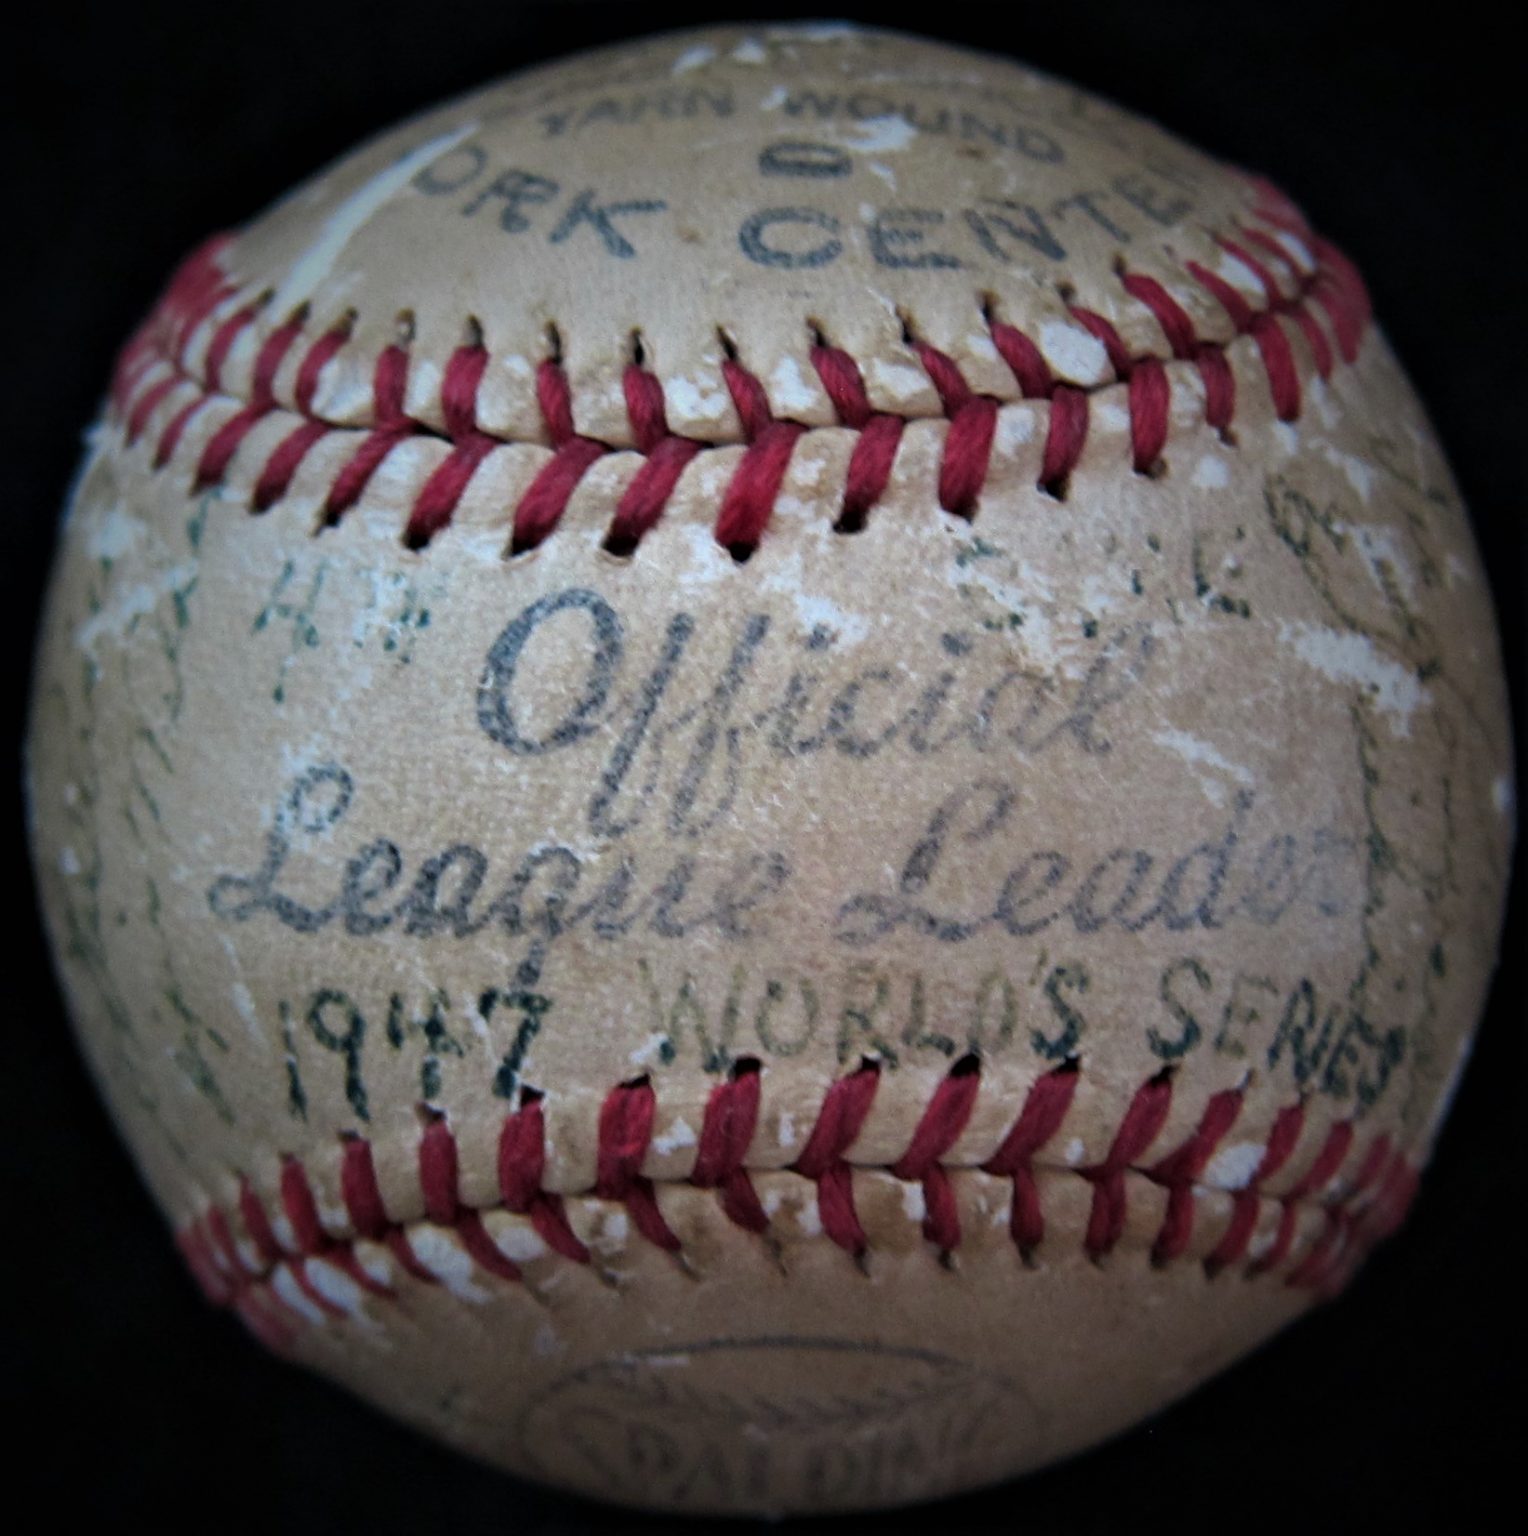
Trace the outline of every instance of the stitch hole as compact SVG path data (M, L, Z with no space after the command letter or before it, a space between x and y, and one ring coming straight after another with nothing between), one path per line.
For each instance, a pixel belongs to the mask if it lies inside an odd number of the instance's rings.
M1069 477L1061 477L1054 480L1048 481L1041 480L1037 482L1037 490L1059 503L1065 503L1068 498L1070 486Z
M633 328L628 338L629 356L632 365L640 369L644 367L647 361L647 352L640 329Z
M621 533L609 532L600 545L602 552L623 563L628 562L635 553L640 543L639 537L630 533Z
M544 334L547 352L547 361L558 367L562 365L564 357L563 338L560 330L556 322L550 321L546 325Z
M413 309L403 309L395 317L394 326L397 345L406 348L410 347L415 339L416 329L416 317Z
M1055 291L1064 304L1070 307L1078 301L1078 290L1075 284L1069 280L1061 280L1055 286Z
M464 323L462 345L467 349L475 351L484 348L484 332L480 320L474 315L468 315Z
M740 351L735 341L724 328L718 327L716 331L717 340L724 356L729 361L735 363L740 362Z
M1168 477L1168 467L1165 459L1159 457L1143 468L1132 468L1132 472L1140 477L1155 481L1160 481Z

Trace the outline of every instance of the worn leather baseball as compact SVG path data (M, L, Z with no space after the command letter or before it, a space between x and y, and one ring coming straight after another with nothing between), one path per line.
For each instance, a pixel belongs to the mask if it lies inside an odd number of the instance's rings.
M195 252L125 353L67 514L40 655L29 766L37 866L70 1005L102 1090L199 1279L267 1342L478 1457L601 1498L683 1510L780 1511L885 1506L1008 1477L1138 1422L1335 1290L1402 1213L1465 1055L1494 958L1512 818L1507 715L1488 592L1447 467L1349 266L1277 191L1084 94L1004 61L879 32L797 28L688 33L582 57L497 84L364 146L244 229Z

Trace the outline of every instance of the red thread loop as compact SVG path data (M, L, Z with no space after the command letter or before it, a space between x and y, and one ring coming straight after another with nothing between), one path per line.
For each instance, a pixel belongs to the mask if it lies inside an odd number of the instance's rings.
M458 1159L455 1139L443 1118L435 1118L426 1126L419 1148L419 1179L429 1220L441 1225L453 1225L459 1212L458 1187Z
M413 428L404 410L408 368L408 354L402 346L394 344L382 349L373 368L373 428L336 476L325 503L324 521L332 526L360 499L374 474L391 451Z
M603 547L612 554L628 555L660 517L685 468L700 450L700 443L669 433L661 384L653 374L634 364L628 366L623 377L623 389L636 443L646 459L623 493Z
M1093 1183L1094 1193L1084 1245L1088 1256L1096 1260L1107 1254L1118 1242L1123 1232L1126 1213L1125 1175L1156 1138L1165 1123L1171 1105L1172 1083L1170 1075L1164 1071L1144 1084L1133 1097L1103 1162L1080 1171Z
M857 1257L866 1250L867 1240L854 1205L852 1173L845 1156L857 1138L872 1105L879 1083L879 1066L867 1060L855 1073L835 1081L829 1088L805 1148L793 1165L793 1170L817 1183L819 1215L824 1230L835 1243Z
M975 515L977 498L987 478L997 416L997 402L989 397L976 396L953 359L922 341L911 343L941 398L942 407L949 422L939 476L939 500L942 510L969 520Z
M1145 274L1123 273L1120 280L1127 293L1150 310L1162 330L1175 358L1182 360L1192 358L1198 343L1192 321L1184 309L1159 281Z
M540 1096L526 1091L522 1096L521 1108L507 1117L502 1128L498 1151L498 1170L501 1195L507 1210L528 1216L536 1232L552 1251L581 1264L590 1262L590 1251L571 1229L561 1196L543 1189L545 1174L545 1128Z
M676 1252L681 1244L661 1215L651 1181L639 1173L650 1143L656 1103L655 1093L646 1077L611 1089L600 1110L595 1194L602 1198L623 1202L642 1236L667 1251Z
M905 425L900 418L873 409L857 362L846 351L821 344L813 347L810 358L833 405L839 423L859 433L849 461L843 497L834 529L845 534L862 530L871 510L885 494Z
M757 1126L760 1092L760 1075L756 1061L739 1061L732 1077L714 1088L708 1100L691 1180L698 1187L720 1189L723 1209L730 1219L750 1232L761 1233L767 1229L768 1219L743 1163Z
M1088 397L1084 392L1071 386L1056 387L1050 402L1050 418L1038 484L1041 489L1059 499L1064 499L1069 478L1080 459L1086 440L1089 423Z
M922 1226L924 1236L944 1254L954 1250L961 1240L958 1210L949 1176L941 1163L966 1126L972 1112L980 1084L979 1066L975 1056L958 1063L936 1089L902 1158L892 1165L890 1171L897 1178L922 1182L925 1212Z
M1299 1204L1312 1194L1325 1188L1347 1156L1354 1134L1352 1123L1344 1120L1333 1125L1316 1157L1304 1175L1283 1197L1280 1221L1273 1241L1261 1256L1249 1266L1248 1273L1255 1276L1272 1270L1283 1262L1293 1241Z
M1234 1124L1242 1109L1243 1093L1234 1089L1220 1092L1209 1100L1196 1132L1177 1150L1146 1171L1146 1176L1169 1190L1168 1209L1152 1249L1152 1261L1161 1266L1185 1253L1192 1236L1195 1202L1195 1184L1217 1148Z
M478 430L476 419L476 396L489 357L482 343L456 349L446 367L442 388L442 409L448 432L455 445L449 455L438 465L418 494L406 525L405 544L414 549L422 548L450 521L477 467L496 445L496 440Z
M389 1223L377 1181L370 1143L362 1137L352 1136L344 1141L341 1166L341 1196L351 1223L359 1236L375 1241L383 1238Z
M1032 1163L1033 1156L1056 1135L1069 1109L1077 1087L1078 1073L1074 1064L1066 1063L1037 1079L1028 1091L1023 1108L1006 1138L983 1166L984 1171L1011 1178L1013 1186L1010 1220L1010 1232L1022 1258L1028 1263L1044 1237L1044 1225Z
M989 323L990 333L995 346L1016 379L1025 398L1032 399L1047 398L1056 386L1050 369L1038 347L1029 337L1011 325L993 319Z
M301 334L302 317L298 314L270 335L262 345L257 356L253 377L250 403L223 424L207 443L197 468L194 484L198 490L220 483L236 450L259 420L275 408L274 379L284 359Z
M715 539L738 560L746 560L755 549L767 525L797 441L804 429L798 423L772 420L763 385L736 361L727 357L722 364L724 377L749 443L727 487L715 528Z
M546 360L539 365L537 376L538 403L555 452L520 499L514 515L510 552L518 555L536 547L553 531L565 513L570 498L590 466L607 451L602 443L577 435L574 429L571 389L563 368L556 361Z

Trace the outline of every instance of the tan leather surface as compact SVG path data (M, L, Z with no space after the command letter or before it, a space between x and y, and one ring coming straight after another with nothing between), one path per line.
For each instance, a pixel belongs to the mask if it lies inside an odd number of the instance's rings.
M459 1153L459 1199L503 1227L496 1138L531 1088L547 1121L545 1189L570 1195L570 1221L622 1218L597 1263L535 1257L521 1281L425 1287L372 1244L395 1295L289 1330L297 1353L478 1454L609 1497L693 1507L855 1506L939 1492L1029 1466L1134 1420L1282 1324L1308 1294L1284 1285L1381 1143L1387 1169L1423 1163L1490 977L1511 831L1510 737L1488 597L1459 500L1417 401L1372 325L1349 362L1317 292L1338 271L1266 189L1104 104L1006 63L889 35L834 30L695 33L578 59L502 83L383 136L216 249L229 288L183 335L162 326L92 441L64 531L37 682L29 777L43 895L80 1034L135 1156L177 1228L225 1211L240 1264L274 1285L238 1210L242 1180L281 1218L283 1166L301 1164L331 1239L357 1237L341 1174L349 1137L368 1142L388 1220L425 1243L460 1243L427 1215L418 1162L423 1125L444 1117ZM1238 1114L1192 1177L1200 1223L1181 1257L1151 1265L1167 1197L1161 1181L1129 1173L1126 1232L1089 1258L1091 1200L1137 1094L1166 1071L1171 1106L1133 1170L1156 1169L1233 1090ZM689 1181L710 1095L740 1059L760 1067L760 1119L744 1162L779 1197L768 1240L745 1231ZM858 1262L820 1228L800 1158L831 1084L870 1059L881 1075L849 1155L867 1250ZM729 360L763 385L773 418L801 424L766 530L742 561L713 532L750 436L723 375ZM644 465L622 381L634 362L661 381L669 432L704 442L629 557L601 548L614 508ZM942 1157L967 1212L953 1257L923 1238L920 1183L891 1173L952 1066L974 1054L981 1077L969 1120ZM645 1076L657 1103L642 1165L682 1250L664 1254L596 1190L601 1109L612 1089ZM860 431L839 421L812 354L826 344L856 359L873 409L907 419L886 489L858 533L834 531ZM1008 1230L1008 1181L983 1172L1039 1078L1071 1061L1078 1075L1062 1130L1034 1155L1046 1236L1026 1265ZM536 390L545 362L569 382L575 432L604 444L544 543L510 557L514 513L558 447ZM993 340L995 322L1030 337L1056 381L1087 391L1088 439L1059 499L1038 486L1054 403L1025 394ZM484 452L445 526L419 550L402 541L422 489L450 455L452 357L487 351L473 405ZM998 404L990 458L969 518L939 507L951 425L923 346ZM406 353L409 432L332 527L325 500L379 419L378 357ZM1267 1241L1289 1196L1300 1234L1274 1273L1207 1276L1202 1260L1253 1183ZM1160 359L1172 395L1160 462L1132 469L1140 401L1078 309L1112 324L1130 360ZM1208 425L1206 373L1121 278L1154 278L1235 379L1231 425ZM1277 320L1299 385L1298 417L1278 420L1265 344L1194 266ZM855 1467L826 1469L799 1426L856 1402ZM250 511L273 454L304 421L327 423L268 510ZM196 473L252 400L260 409L214 484ZM1257 1175L1282 1113L1300 1107L1299 1141L1266 1180ZM765 1473L747 1450L774 1411L786 1415ZM1336 1178L1308 1188L1323 1148L1352 1131ZM643 1421L668 1417L679 1451L638 1445ZM960 1410L991 1392L981 1433L949 1430ZM301 359L337 329L346 338L305 382ZM610 1425L609 1455L586 1450L572 1423ZM644 1455L712 1467L646 1478ZM262 375L284 326L299 339Z

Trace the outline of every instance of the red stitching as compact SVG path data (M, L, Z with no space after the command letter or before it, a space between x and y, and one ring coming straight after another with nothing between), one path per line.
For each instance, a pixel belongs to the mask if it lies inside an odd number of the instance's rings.
M1223 307L1237 335L1251 338L1279 419L1296 420L1302 406L1302 361L1291 332L1298 333L1314 374L1328 379L1338 358L1352 364L1369 317L1368 299L1353 264L1310 231L1294 206L1265 183L1252 180L1257 199L1251 221L1216 242L1261 288L1260 305L1200 262L1185 263L1185 274ZM225 238L193 252L118 361L111 398L131 444L167 411L151 458L156 469L170 463L195 416L222 393L222 381L239 338L258 321L263 301L245 302L222 267ZM373 366L371 425L333 477L323 506L323 522L334 524L356 503L393 449L413 436L450 444L408 509L403 538L418 549L451 523L480 465L505 439L480 427L476 399L489 357L480 339L459 347L444 368L439 401L443 432L411 416L406 409L409 356L405 341L383 348ZM1162 356L1133 354L1116 326L1096 312L1073 306L1071 316L1105 346L1113 378L1086 388L1055 378L1035 340L989 313L987 329L1022 398L1050 405L1037 487L1062 498L1087 444L1092 393L1125 383L1132 468L1154 474L1169 440L1174 382ZM768 530L803 424L773 416L765 389L728 343L721 370L743 431L744 448L723 495L714 535L738 560L746 559ZM642 461L620 497L603 543L612 554L629 555L658 521L703 444L669 430L659 380L638 361L627 366L622 381L631 439ZM834 528L858 532L887 492L909 417L874 407L856 359L818 336L808 354L841 426L856 433ZM513 507L510 553L532 550L556 529L590 467L613 447L577 431L566 371L554 356L539 364L535 390L550 457ZM936 492L944 512L972 518L990 476L1000 400L973 391L952 357L912 337L908 343L938 394L946 425ZM323 371L352 339L352 316L314 339L300 356L292 396L298 420L255 469L251 507L263 512L282 500L314 446L331 432L356 432L319 416L315 404ZM1173 361L1194 363L1201 380L1206 424L1229 440L1237 404L1235 380L1225 343L1200 339L1186 307L1155 276L1121 271L1122 291L1155 318ZM275 385L303 331L301 311L269 333L255 357L249 399L211 435L194 468L197 488L220 485L257 422L279 409ZM208 325L212 332L198 364L189 349Z
M326 1231L305 1167L294 1157L283 1158L274 1202L285 1224L279 1229L250 1182L241 1178L234 1205L244 1241L236 1239L228 1212L213 1205L178 1235L180 1250L209 1300L237 1308L256 1331L289 1341L292 1329L313 1317L343 1317L345 1310L316 1280L311 1264L332 1264L360 1289L383 1298L395 1293L365 1265L356 1243L383 1244L404 1271L429 1284L439 1281L412 1246L419 1225L390 1218L379 1190L370 1142L346 1132L338 1180L351 1235ZM1303 1102L1276 1113L1252 1177L1234 1193L1227 1228L1203 1264L1208 1279L1235 1265L1252 1277L1282 1268L1284 1283L1328 1294L1343 1285L1367 1250L1398 1226L1416 1189L1416 1171L1388 1136L1375 1136L1351 1175L1343 1176L1357 1140L1352 1121L1332 1125L1300 1178L1279 1199L1278 1225L1263 1253L1249 1260L1251 1240L1266 1202L1260 1190L1296 1153L1308 1116ZM1046 1168L1087 1180L1093 1195L1081 1246L1095 1262L1105 1262L1126 1231L1132 1174L1166 1189L1167 1205L1150 1248L1154 1264L1180 1260L1190 1247L1203 1172L1243 1113L1244 1090L1224 1089L1210 1096L1192 1133L1179 1145L1152 1159L1171 1110L1175 1082L1166 1070L1136 1089L1101 1163L1079 1166L1052 1160ZM815 1183L821 1230L836 1245L861 1260L870 1245L855 1204L853 1151L875 1106L883 1067L869 1060L828 1087L793 1172ZM923 1188L922 1236L941 1257L957 1250L963 1238L949 1157L971 1123L982 1081L975 1056L957 1062L934 1090L901 1156L881 1166L885 1175ZM641 1238L676 1256L683 1246L661 1212L655 1178L643 1171L652 1154L658 1095L645 1076L613 1087L600 1106L592 1198L624 1206ZM715 1192L725 1216L745 1231L765 1237L771 1227L747 1160L760 1123L763 1069L744 1059L709 1093L688 1184ZM1081 1078L1070 1061L1036 1079L1012 1125L980 1169L1011 1181L1010 1233L1021 1261L1032 1266L1047 1236L1035 1160L1061 1134ZM529 1219L549 1251L586 1265L592 1254L568 1224L562 1197L546 1189L546 1131L541 1094L529 1089L502 1125L496 1152L500 1205ZM417 1148L417 1181L426 1223L454 1230L467 1256L485 1273L513 1283L522 1271L495 1242L479 1210L462 1201L457 1141L444 1115L430 1111ZM1295 1256L1299 1214L1316 1202L1322 1230ZM279 1290L284 1273L298 1294Z

